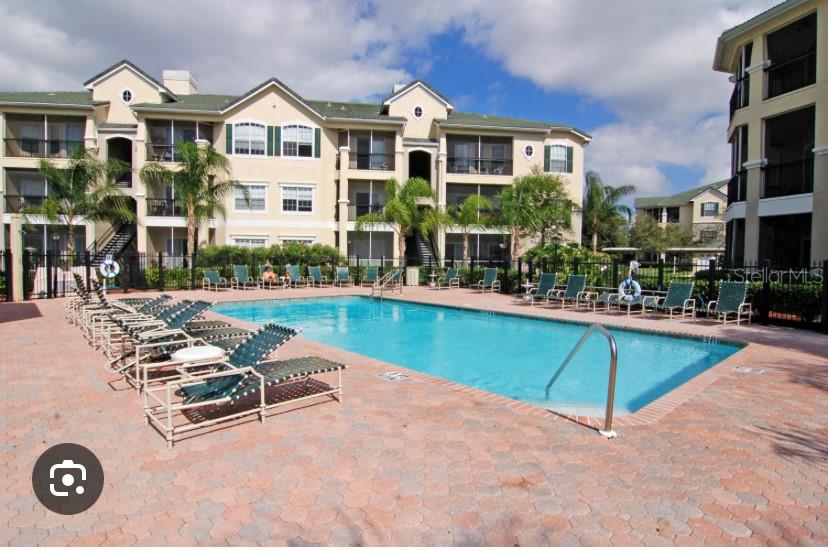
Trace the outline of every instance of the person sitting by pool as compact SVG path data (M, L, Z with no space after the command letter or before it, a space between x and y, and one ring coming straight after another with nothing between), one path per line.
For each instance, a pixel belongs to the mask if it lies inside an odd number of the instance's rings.
M278 278L272 268L272 266L268 259L264 267L264 271L261 276L264 283L278 283Z

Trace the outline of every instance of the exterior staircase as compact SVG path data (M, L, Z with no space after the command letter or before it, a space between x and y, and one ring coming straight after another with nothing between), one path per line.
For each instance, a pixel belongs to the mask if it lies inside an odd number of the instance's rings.
M122 254L135 238L137 233L137 229L135 224L122 224L117 229L109 238L105 235L91 246L89 250L92 256L92 264L96 265L102 262L106 259L107 255L112 255L112 257L116 257Z
M412 240L413 247L407 248L407 263L411 265L419 265L436 264L438 257L434 246L429 237L424 235L415 229Z

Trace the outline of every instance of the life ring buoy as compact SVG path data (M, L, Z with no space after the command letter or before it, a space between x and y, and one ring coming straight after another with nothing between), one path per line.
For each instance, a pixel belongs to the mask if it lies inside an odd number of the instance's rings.
M102 276L106 279L114 279L118 275L120 271L120 267L117 261L113 259L106 259L100 264L99 269Z
M618 293L621 298L621 300L625 300L629 301L636 297L640 296L642 291L640 285L637 281L628 278L621 282L618 288ZM628 294L627 291L632 287L632 294Z

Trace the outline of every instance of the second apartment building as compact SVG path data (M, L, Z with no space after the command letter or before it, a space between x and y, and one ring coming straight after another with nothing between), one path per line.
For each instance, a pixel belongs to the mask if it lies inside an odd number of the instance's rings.
M160 81L125 59L84 82L85 91L0 93L4 145L2 149L3 199L0 212L6 228L0 238L7 241L11 216L48 195L48 184L35 170L38 158L50 158L60 165L79 144L96 151L101 158L120 158L132 168L118 180L137 214L137 225L114 228L88 222L76 246L101 245L121 234L137 252L185 254L185 218L173 189L150 189L139 179L138 172L147 161L175 164L175 145L183 140L212 145L230 159L232 177L248 187L249 205L240 194L225 201L226 216L207 221L198 231L199 245L227 244L251 247L293 242L320 243L337 247L342 253L366 258L397 257L400 253L390 228L379 227L370 232L355 232L357 216L384 208L384 181L419 176L430 182L437 201L422 208L446 208L475 193L495 198L516 176L528 174L534 165L562 178L575 205L581 205L584 149L591 137L568 125L456 111L450 100L422 80L396 86L380 103L355 103L305 99L274 77L240 95L203 94L188 71L165 71ZM35 218L25 227L24 246L38 251L62 247L66 232ZM471 241L472 257L497 258L509 250L509 231L498 228L478 231ZM449 227L430 246L435 255L460 258L462 237ZM580 217L576 207L569 241L580 242ZM417 235L411 235L409 251L420 249Z

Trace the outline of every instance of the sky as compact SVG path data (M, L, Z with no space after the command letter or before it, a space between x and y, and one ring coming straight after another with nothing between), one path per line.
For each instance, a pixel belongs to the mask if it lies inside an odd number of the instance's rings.
M200 0L120 2L0 0L0 34L5 40L0 55L0 91L79 90L86 79L125 57L160 79L162 69L188 69L197 77L203 93L242 93L273 75L308 99L375 100L388 94L393 84L421 77L453 101L456 109L570 124L591 134L594 140L585 150L586 170L596 170L609 185L634 185L638 196L671 194L699 184L726 178L729 173L729 151L726 140L728 102L732 87L727 75L712 70L716 38L725 30L769 8L780 0L426 0L338 1Z

